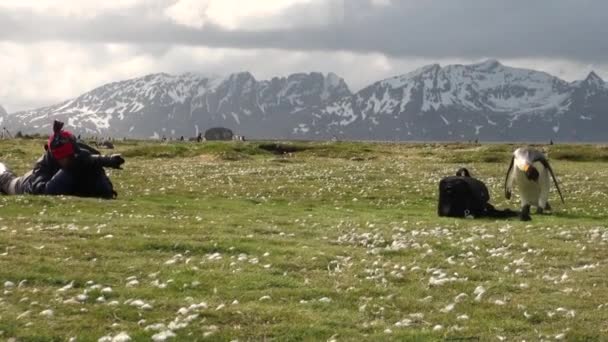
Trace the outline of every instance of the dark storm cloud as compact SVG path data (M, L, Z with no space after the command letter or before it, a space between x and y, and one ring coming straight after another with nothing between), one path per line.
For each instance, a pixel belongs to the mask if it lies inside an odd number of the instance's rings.
M65 19L24 12L0 12L0 40L19 41L59 40L72 41L128 43L154 46L162 51L162 45L183 45L240 48L273 48L293 50L348 51L364 53L377 52L399 57L460 58L496 57L503 58L560 58L589 62L604 62L608 57L608 45L604 38L608 32L605 16L608 11L608 0L570 0L537 1L523 0L454 0L392 1L390 5L373 5L367 0L348 0L341 2L329 0L333 5L326 6L328 20L320 24L312 17L316 12L301 4L288 9L283 14L287 22L294 23L294 28L267 30L229 30L209 24L200 29L179 25L160 15L141 15L141 8L134 8L127 11L105 13L91 19ZM306 25L308 19L316 25Z

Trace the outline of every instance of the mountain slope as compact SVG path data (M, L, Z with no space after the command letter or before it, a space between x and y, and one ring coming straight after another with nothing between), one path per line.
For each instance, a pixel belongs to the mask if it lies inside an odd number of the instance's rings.
M12 114L10 120L14 127L47 132L53 119L64 120L70 129L83 134L108 134L116 136L133 136L142 137L166 135L171 136L194 136L201 130L214 126L224 126L232 129L237 133L257 136L278 137L288 137L292 127L313 109L318 109L342 97L352 95L342 79L331 73L326 76L319 73L295 74L281 78L277 77L267 81L258 81L247 71L223 78L186 74L178 76L163 74L154 74L135 79L107 84L75 98L53 106Z
M507 67L494 60L489 60L482 63L467 65L450 65L443 68L436 64L423 67L410 73L380 81L313 114L314 119L306 129L319 137L337 136L358 139L441 140L483 139L488 140L541 140L555 138L598 140L604 139L597 132L587 137L581 137L569 128L584 124L581 120L599 122L602 110L608 108L604 103L607 92L606 84L593 72L585 81L569 83L546 73L530 70ZM576 113L589 113L591 120L582 119Z

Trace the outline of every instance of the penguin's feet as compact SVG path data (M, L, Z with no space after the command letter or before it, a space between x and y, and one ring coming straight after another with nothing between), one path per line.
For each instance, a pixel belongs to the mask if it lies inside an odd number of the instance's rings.
M553 210L552 209L549 203L547 203L543 206L538 206L537 209L536 213L539 214L551 214L549 213Z
M520 214L520 220L523 221L531 221L532 219L530 215L529 216L529 212L528 214L522 214L524 213Z
M520 215L520 220L523 221L531 221L530 210L530 205L524 205L522 208Z

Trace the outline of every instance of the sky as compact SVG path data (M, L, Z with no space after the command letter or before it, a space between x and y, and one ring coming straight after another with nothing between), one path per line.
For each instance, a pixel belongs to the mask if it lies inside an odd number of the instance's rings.
M405 73L428 64L469 64L492 58L506 65L544 71L569 81L584 79L591 70L608 80L608 46L606 42L608 1L601 0L254 0L22 0L0 0L0 104L9 112L41 107L72 98L106 83L161 72L176 74L191 72L207 75L226 75L233 72L249 71L259 80L299 72L333 72L344 78L353 92L376 81Z

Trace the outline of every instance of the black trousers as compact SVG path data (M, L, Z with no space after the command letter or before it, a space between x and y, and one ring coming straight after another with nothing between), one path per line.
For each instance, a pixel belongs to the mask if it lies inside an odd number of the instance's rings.
M5 193L10 195L29 194L54 195L68 195L98 197L112 197L113 187L107 176L103 173L84 184L77 182L77 177L70 172L63 170L59 170L45 185L41 193L35 193L32 184L34 177L31 171L20 177L15 176L12 172L4 172L0 178L0 189Z

